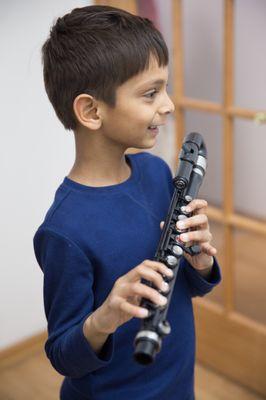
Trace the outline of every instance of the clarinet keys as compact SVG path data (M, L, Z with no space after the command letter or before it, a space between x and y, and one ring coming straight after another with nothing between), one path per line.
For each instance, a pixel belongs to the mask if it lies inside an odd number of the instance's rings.
M194 245L192 246L187 248L186 250L188 253L189 254L192 256L196 255L200 253L201 253L201 247L198 245Z
M179 258L183 255L183 251L182 247L177 245L173 245L171 249L172 253L177 257Z
M170 325L168 321L161 321L158 325L158 333L163 336L165 336L169 334L170 334L171 330L171 329Z
M168 255L165 260L169 268L173 269L178 263L178 258L172 255Z
M163 289L159 289L158 292L163 295L166 296L170 293L170 287L168 283L168 281L167 283L164 279L163 285Z

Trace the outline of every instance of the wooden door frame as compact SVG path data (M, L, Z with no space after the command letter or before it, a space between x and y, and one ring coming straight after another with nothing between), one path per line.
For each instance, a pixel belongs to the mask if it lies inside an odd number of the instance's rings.
M174 0L172 4L173 8L174 74L177 78L174 82L174 98L176 118L176 138L177 148L181 147L185 130L184 114L186 110L194 110L216 114L223 119L223 208L208 206L208 218L218 223L223 227L224 238L226 249L224 256L223 273L223 305L217 304L205 298L198 298L193 301L196 325L197 345L197 359L206 365L248 387L266 396L266 382L265 378L266 364L266 327L235 311L234 252L233 230L237 228L253 233L266 235L266 223L238 214L233 208L233 126L234 118L242 118L252 120L257 119L258 115L265 115L265 110L253 110L235 107L233 94L234 82L233 69L234 55L234 16L235 0L224 0L224 66L223 70L224 92L222 104L185 97L183 88L184 76L182 29L182 0ZM240 369L235 361L239 360Z

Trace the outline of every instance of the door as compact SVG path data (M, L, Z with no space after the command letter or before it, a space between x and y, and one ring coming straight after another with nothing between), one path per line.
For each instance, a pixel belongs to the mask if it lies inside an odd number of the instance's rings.
M202 188L201 196L208 200L210 224L223 273L223 283L209 295L204 298L195 299L194 305L197 333L197 354L198 360L261 394L266 395L266 213L266 174L264 166L266 142L266 131L265 126L266 116L265 75L266 59L265 52L260 45L260 38L266 34L264 19L266 12L266 3L262 0L255 1L228 0L212 2L207 0L199 2L191 1L172 1L174 24L174 50L173 54L176 77L174 95L176 107L177 142L179 146L184 133L193 130L203 131L209 151L209 172L205 184Z
M169 122L168 130L172 131L172 135L161 136L157 148L150 151L160 155L176 170L178 153L185 133L197 131L203 134L208 148L208 169L199 196L206 199L209 203L208 212L211 228L214 238L213 243L218 249L217 257L222 268L223 280L222 284L205 297L193 300L196 323L197 345L197 359L202 363L257 392L266 396L266 174L265 160L266 138L266 74L265 29L266 2L262 0L163 0L99 1L95 3L113 5L155 19L166 39L170 52L170 93L176 107L174 118Z

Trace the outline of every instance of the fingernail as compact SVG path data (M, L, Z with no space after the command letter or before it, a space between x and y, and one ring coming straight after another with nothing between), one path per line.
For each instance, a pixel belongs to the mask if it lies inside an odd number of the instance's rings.
M181 209L181 211L187 213L191 211L191 208L188 206L182 206Z
M167 276L172 277L173 277L174 273L170 268L167 268L166 273Z
M169 284L167 282L163 281L161 286L161 290L164 291L168 291L169 289Z
M160 295L159 298L159 302L161 305L165 305L167 302L167 298L164 296Z
M184 222L180 221L178 222L177 222L176 226L178 227L176 228L183 229L185 228L185 226Z
M147 309L143 308L140 310L140 312L143 317L147 317L149 315L149 311Z
M188 234L184 233L186 234L181 234L180 236L181 240L186 242L187 241L189 240Z

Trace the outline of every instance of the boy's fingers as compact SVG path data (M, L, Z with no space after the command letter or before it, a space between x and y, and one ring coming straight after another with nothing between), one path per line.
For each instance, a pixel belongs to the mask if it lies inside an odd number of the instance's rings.
M201 230L191 231L183 233L180 235L180 239L184 242L196 241L199 242L211 242L212 238L212 234L207 229L205 230Z
M198 214L186 219L187 220L178 221L176 224L177 228L184 229L200 226L204 228L208 228L208 219L206 215L207 214Z
M186 207L186 211L188 212L192 212L197 210L201 210L202 208L206 208L208 205L207 201L203 199L193 199ZM160 228L162 229L164 225L164 221L161 221L160 224Z
M142 307L139 307L131 304L125 301L122 301L120 305L120 309L125 312L135 317L144 318L146 318L148 315L148 310Z
M211 256L215 256L217 253L217 249L211 245L209 245L211 244L207 242L205 243L201 243L201 247L202 251L203 251L207 254Z
M125 275L123 276L127 278L127 281L135 281L141 279L143 276L143 271L145 274L145 267L149 267L157 272L161 273L162 275L166 275L170 276L170 273L172 276L172 271L164 264L160 262L151 260L145 260L140 264L136 267L131 270Z
M204 208L206 208L208 205L207 201L203 199L194 199L186 206L186 210L189 212L192 212L199 209Z

